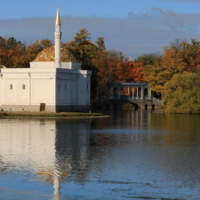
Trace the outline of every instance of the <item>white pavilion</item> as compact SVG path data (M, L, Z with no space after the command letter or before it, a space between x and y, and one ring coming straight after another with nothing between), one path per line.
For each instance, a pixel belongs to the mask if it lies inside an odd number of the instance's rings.
M61 62L61 22L59 9L57 11L55 25L55 31L54 35L55 39L55 48L54 61L36 61L30 62L30 68L0 68L0 110L25 111L36 111L55 112L78 111L90 111L90 84L92 71L86 70L81 70L81 63L69 62Z

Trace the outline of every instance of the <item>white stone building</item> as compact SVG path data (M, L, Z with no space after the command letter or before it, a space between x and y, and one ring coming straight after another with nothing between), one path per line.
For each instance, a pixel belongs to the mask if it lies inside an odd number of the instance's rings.
M36 61L30 62L30 68L0 68L0 109L16 111L41 111L52 112L75 111L90 111L90 81L92 72L87 70L81 70L81 64L72 62L61 62L61 23L59 10L57 10L55 26L55 57L54 61Z

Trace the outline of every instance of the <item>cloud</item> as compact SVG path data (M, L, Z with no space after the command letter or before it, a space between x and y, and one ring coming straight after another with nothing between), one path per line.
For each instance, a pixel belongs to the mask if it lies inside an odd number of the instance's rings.
M138 15L132 12L128 13L126 18L108 18L92 16L90 17L78 17L62 16L62 41L65 42L72 40L76 33L82 28L86 28L91 34L92 41L95 41L99 37L104 37L107 49L115 49L123 52L123 54L133 59L144 53L162 52L164 46L169 45L173 40L177 38L181 40L190 40L190 38L194 38L200 40L199 28L200 26L200 14L181 14L171 11L165 11L159 8L153 8L140 15ZM0 36L13 37L28 44L35 41L37 39L41 39L48 38L53 40L54 36L54 17L36 17L32 18L28 18L5 20L0 20Z

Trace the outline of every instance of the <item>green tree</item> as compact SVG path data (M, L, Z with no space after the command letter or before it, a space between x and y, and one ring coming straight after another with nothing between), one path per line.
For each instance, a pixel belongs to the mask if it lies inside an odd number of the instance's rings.
M50 40L46 38L46 39L37 40L26 48L26 55L29 61L29 62L34 60L39 53L43 50L49 47L53 46L53 42Z
M143 70L145 75L145 79L148 79L149 85L152 87L153 91L152 89L153 96L158 97L162 96L161 95L161 91L160 82L162 81L162 77L161 79L155 79L155 76L159 73L160 67L159 68L162 58L162 56L158 53L153 53L149 54L144 54L136 58L135 61L136 63L140 63L143 62L144 64L144 70Z
M96 51L104 51L106 49L105 46L104 38L103 37L99 37L99 39L98 37L95 43L96 43Z
M175 74L170 81L166 82L164 86L163 96L163 100L164 102L167 106L166 111L172 113L200 113L200 73L198 73L186 72L186 71L181 74Z
M73 41L67 42L68 43L64 44L64 48L65 48L70 51L78 62L82 63L82 69L91 69L92 67L91 59L95 57L96 50L97 46L91 42L93 41L90 40L90 33L85 29L79 29L81 30L77 33L76 34Z
M154 53L150 54L144 54L140 56L139 56L135 59L136 60L134 61L139 63L143 61L145 63L143 64L147 66L149 65L151 66L157 63L158 62L160 62L162 58L162 56L157 53Z
M96 56L99 51L105 50L105 47L104 38L102 37L97 38L96 42L94 44L90 39L90 33L85 29L80 29L80 31L75 35L74 40L71 41L64 44L63 47L70 51L71 53L77 61L81 63L81 68L87 70L92 70L91 85L91 95L93 99L96 96L97 84L98 79L97 74L97 69L95 65L92 61Z

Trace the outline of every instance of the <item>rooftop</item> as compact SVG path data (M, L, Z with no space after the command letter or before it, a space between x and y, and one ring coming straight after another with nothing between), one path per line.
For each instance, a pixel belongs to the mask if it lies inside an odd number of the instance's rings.
M136 87L147 86L148 84L144 82L145 83L134 83L120 82L111 82L107 83L107 86L117 86L128 87L128 86L132 87Z

